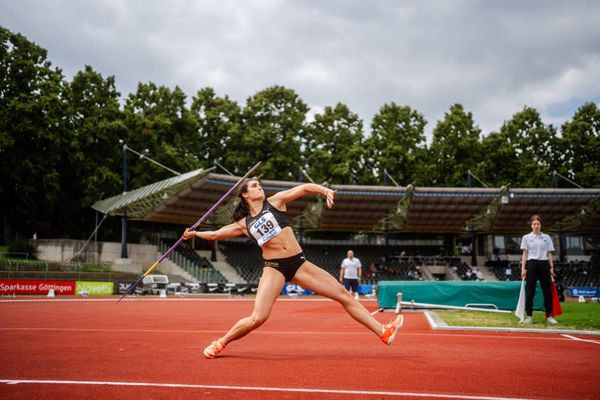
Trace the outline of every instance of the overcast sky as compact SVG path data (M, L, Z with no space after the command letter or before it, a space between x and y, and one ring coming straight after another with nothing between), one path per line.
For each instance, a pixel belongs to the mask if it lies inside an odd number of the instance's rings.
M227 95L243 106L248 97L272 85L281 85L294 90L316 113L341 101L362 118L367 133L372 117L388 101L409 106L426 115L428 134L454 103L461 103L471 112L484 134L497 130L503 122L527 105L539 110L545 122L557 125L570 118L578 107L587 101L600 102L600 1L589 1L395 0L288 0L211 0L0 0L0 25L23 35L48 50L48 58L70 80L75 73L90 65L105 76L114 75L122 96L135 92L138 82L152 82L172 88L178 84L190 98L202 87L213 87L219 96Z

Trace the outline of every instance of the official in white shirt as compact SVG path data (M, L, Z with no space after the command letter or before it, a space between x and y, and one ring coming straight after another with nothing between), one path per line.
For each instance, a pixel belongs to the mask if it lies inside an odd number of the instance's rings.
M551 324L555 324L559 323L554 319L552 312L552 296L551 285L554 274L554 269L552 252L556 251L550 236L541 232L542 221L539 215L534 215L528 220L533 232L523 236L520 247L523 252L521 261L522 271L522 279L525 279L525 288L526 292L525 305L525 309L527 316L522 323L531 325L532 321L533 304L538 279L541 286L544 299L544 306L547 316L547 322Z
M358 286L360 283L362 272L361 263L359 259L354 257L354 254L352 250L347 251L347 257L342 262L340 272L340 281L344 286L347 290L354 294L355 298L358 299Z

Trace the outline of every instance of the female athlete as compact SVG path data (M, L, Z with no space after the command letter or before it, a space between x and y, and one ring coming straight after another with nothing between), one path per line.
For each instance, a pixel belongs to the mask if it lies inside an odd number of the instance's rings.
M219 240L245 235L261 247L264 263L252 314L241 319L222 337L213 342L203 351L206 358L215 358L230 343L243 337L266 322L285 282L294 283L340 303L350 316L373 332L387 345L391 344L403 322L403 317L399 316L386 325L380 323L329 273L306 260L287 218L286 204L307 194L325 195L328 208L333 207L335 191L316 184L303 184L266 198L259 180L252 179L245 182L239 190L239 202L233 214L234 222L215 231L197 231L186 229L183 235L185 240L195 237L207 240Z

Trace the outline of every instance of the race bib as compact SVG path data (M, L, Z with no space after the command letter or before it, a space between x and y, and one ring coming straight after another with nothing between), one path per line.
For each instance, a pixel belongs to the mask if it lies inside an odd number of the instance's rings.
M263 246L267 242L281 233L282 230L272 213L269 211L267 211L256 220L251 226L250 233L254 238L257 242L259 246Z

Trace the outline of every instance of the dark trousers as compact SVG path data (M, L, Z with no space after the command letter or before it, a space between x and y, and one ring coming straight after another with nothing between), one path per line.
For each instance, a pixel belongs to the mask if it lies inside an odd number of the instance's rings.
M525 287L526 291L525 310L527 315L531 317L533 310L533 302L535 295L538 280L539 279L544 299L544 307L548 315L552 315L552 304L551 281L551 277L549 263L547 260L528 260L526 266L526 283Z
M355 279L343 278L343 284L346 289L346 290L350 291L350 289L353 293L357 293L358 287L358 279Z

